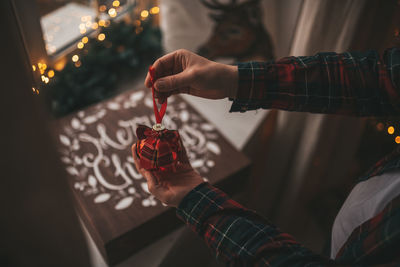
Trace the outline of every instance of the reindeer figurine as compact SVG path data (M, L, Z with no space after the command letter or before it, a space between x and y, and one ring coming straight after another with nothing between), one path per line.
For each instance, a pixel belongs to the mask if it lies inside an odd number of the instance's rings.
M232 57L240 62L254 60L269 60L274 58L273 53L273 46L269 35L262 22L262 15L259 0L251 0L238 4L237 0L233 0L228 4L224 4L220 3L216 0L206 1L208 0L201 0L204 5L209 9L219 11L217 14L210 14L210 16L216 23L212 35L208 41L199 48L199 54L210 59Z

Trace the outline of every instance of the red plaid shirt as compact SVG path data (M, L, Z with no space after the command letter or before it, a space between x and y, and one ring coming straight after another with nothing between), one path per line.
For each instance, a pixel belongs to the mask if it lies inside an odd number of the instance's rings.
M357 115L400 115L400 48L393 48L386 51L381 59L375 51L337 54L333 53L322 53L308 57L290 57L266 63L254 62L239 64L239 85L237 95L230 111L243 111L260 108L276 108L295 111ZM231 266L300 266L355 265L361 266L375 264L389 266L394 266L400 261L400 196L396 197L376 216L355 229L334 260L316 254L297 242L288 234L284 233L265 219L230 199L226 194L205 182L192 190L183 200L177 210L177 215L204 239L217 256ZM368 174L366 178L400 166L400 148L395 153L381 161Z

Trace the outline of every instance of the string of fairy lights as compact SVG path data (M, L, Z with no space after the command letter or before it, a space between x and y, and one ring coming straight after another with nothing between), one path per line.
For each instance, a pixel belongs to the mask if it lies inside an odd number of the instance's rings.
M98 15L93 22L93 17L89 15L81 17L81 22L79 25L79 30L82 35L87 34L90 29L95 30L96 38L99 42L103 42L106 38L106 34L101 32L101 29L110 26L110 19L116 18L122 8L121 4L119 0L114 0L109 8L105 5L100 5L98 8ZM49 67L44 61L42 61L32 65L32 70L34 74L40 75L40 81L44 84L48 84L55 76L55 70ZM146 20L151 15L155 15L159 14L160 10L159 6L154 6L149 9L141 9L139 18L133 22L136 27L136 34L139 34L143 29L141 26L142 21ZM70 59L78 69L83 64L80 60L79 53L74 53L70 58ZM76 45L78 50L82 50L89 41L88 36L83 36ZM59 71L61 71L67 62L64 58L54 64L54 68ZM39 95L40 91L37 87L33 86L32 91L34 94Z
M382 132L386 129L387 134L390 136L394 136L394 141L396 144L400 144L400 133L395 134L396 132L396 130L394 124L388 123L378 122L376 125L376 127L377 131Z

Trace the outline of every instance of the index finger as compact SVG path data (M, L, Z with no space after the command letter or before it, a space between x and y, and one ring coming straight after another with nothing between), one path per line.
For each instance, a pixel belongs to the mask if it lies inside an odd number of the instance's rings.
M154 79L156 80L159 78L173 74L173 70L175 65L176 51L169 53L161 57L154 62L152 66L155 70L155 75ZM152 86L149 73L147 71L147 74L145 80L145 86L149 88Z

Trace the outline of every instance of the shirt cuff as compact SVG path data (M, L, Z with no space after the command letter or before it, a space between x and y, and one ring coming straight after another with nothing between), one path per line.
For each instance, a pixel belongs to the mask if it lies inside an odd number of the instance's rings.
M204 222L208 218L219 211L228 207L239 208L243 208L242 206L229 198L225 193L209 184L210 183L202 183L195 188L184 197L176 211L178 217L184 222L191 227L194 232L200 233Z
M238 85L235 97L228 98L233 102L231 108L229 112L245 112L245 111L258 108L259 102L258 100L264 92L259 91L264 89L268 74L272 62L247 62L243 63L238 63Z

